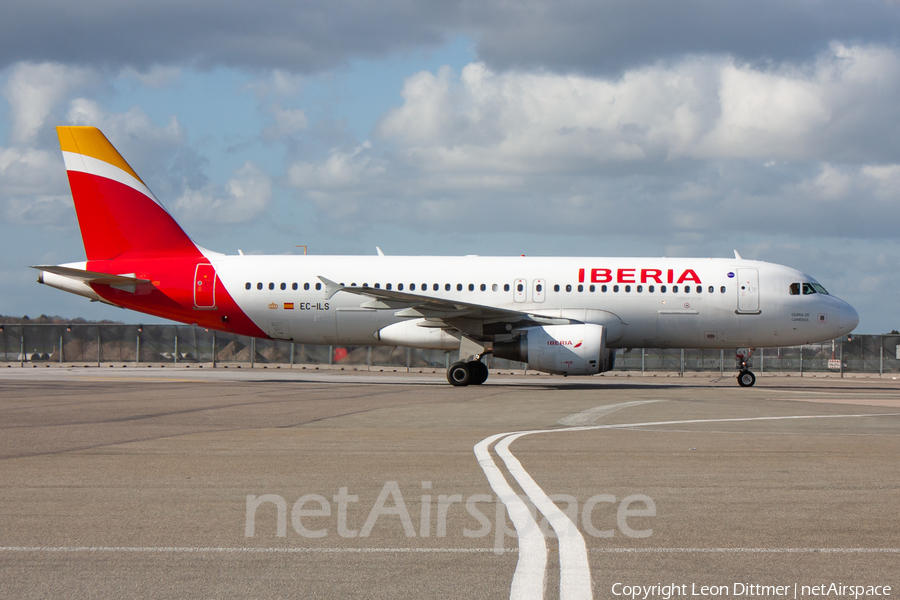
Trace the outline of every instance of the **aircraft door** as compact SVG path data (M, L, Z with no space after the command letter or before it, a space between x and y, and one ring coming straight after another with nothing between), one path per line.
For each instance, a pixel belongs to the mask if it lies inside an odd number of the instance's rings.
M201 264L196 265L194 279L194 309L210 309L215 308L215 289L217 277L214 268L211 264Z
M759 293L758 270L749 268L737 268L738 298L738 305L737 309L739 313L759 313Z
M539 303L544 302L545 298L546 282L542 279L537 279L533 281L533 293L532 297L534 302Z
M524 279L516 279L514 283L514 298L515 302L522 303L526 301L527 295L527 288L526 290L527 281Z

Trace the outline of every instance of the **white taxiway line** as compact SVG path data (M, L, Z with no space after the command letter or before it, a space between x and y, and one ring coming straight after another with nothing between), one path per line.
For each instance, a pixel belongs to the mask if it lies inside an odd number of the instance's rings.
M543 592L547 559L547 546L543 535L530 510L514 491L492 459L488 449L491 444L509 434L503 433L486 438L474 446L475 455L492 488L504 505L517 532L519 551L519 555L510 590L510 600L539 599L543 598Z
M529 598L543 598L547 556L547 545L533 515L515 493L491 457L489 451L490 445L500 440L495 449L509 471L532 502L551 524L559 537L560 557L560 598L592 598L591 578L585 543L575 524L559 509L522 466L508 448L512 442L526 435L583 431L603 429L621 429L680 424L834 418L856 418L900 416L900 413L877 413L873 414L813 415L682 420L585 426L495 434L481 441L474 448L476 457L492 488L506 507L519 537L519 556L511 587L510 599ZM569 523L563 525L561 518Z

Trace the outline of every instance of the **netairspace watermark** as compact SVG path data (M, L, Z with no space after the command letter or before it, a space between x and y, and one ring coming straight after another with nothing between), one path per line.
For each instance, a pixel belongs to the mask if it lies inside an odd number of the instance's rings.
M271 513L270 504L275 508L275 537L287 537L288 515L292 529L303 538L321 539L335 533L342 538L371 538L378 530L383 532L392 527L401 527L407 538L448 537L448 518L454 515L453 524L461 524L463 537L482 538L494 535L494 552L501 553L505 550L506 537L517 538L517 531L508 523L505 504L495 496L487 494L473 494L464 499L461 494L440 494L422 493L416 500L419 516L418 523L414 523L406 500L397 481L386 481L361 525L348 523L348 509L359 502L358 494L350 494L347 487L341 487L331 499L319 494L303 494L295 501L289 511L286 499L278 494L247 495L246 502L245 537L252 538L257 535L257 512L264 507L264 516ZM642 494L628 495L620 500L609 494L597 494L580 503L573 495L557 494L549 496L582 532L597 538L613 538L617 531L628 538L648 538L654 533L652 528L636 529L629 523L629 519L656 517L656 504L650 497ZM525 503L544 535L555 538L554 530L525 494L518 496ZM260 535L271 535L271 518L263 518L266 527ZM426 493L432 489L431 481L422 481L421 487ZM615 509L615 528L610 513Z
M647 585L634 585L618 582L611 585L611 592L614 597L621 597L633 600L670 600L677 597L702 597L706 598L729 597L760 597L775 598L780 597L797 599L804 598L868 598L891 597L892 586L847 584L831 582L809 585L795 583L789 584L757 584L742 582L723 585L681 584L674 583Z

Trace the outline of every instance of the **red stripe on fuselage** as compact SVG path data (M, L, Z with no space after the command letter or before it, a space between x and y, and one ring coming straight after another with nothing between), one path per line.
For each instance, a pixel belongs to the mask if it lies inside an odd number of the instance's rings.
M92 284L92 288L103 298L121 306L144 313L189 324L194 323L203 327L256 337L268 337L240 308L219 278L216 284L215 300L217 306L213 309L194 309L193 280L197 264L210 262L194 247L194 255L136 259L124 257L106 261L88 261L87 270L113 274L135 274L135 278L151 280L150 284L137 285L134 292L116 289L106 285Z

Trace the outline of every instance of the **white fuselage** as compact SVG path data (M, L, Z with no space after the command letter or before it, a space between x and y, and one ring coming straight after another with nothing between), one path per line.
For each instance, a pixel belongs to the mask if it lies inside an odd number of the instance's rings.
M407 319L393 310L366 308L366 297L341 291L329 298L320 277L349 286L366 286L544 316L576 318L591 310L617 322L610 330L609 347L661 347L716 348L788 346L823 341L849 333L858 322L858 314L849 304L827 293L817 293L804 285L818 282L797 270L770 263L737 259L461 257L319 256L210 256L219 280L244 312L270 337L311 344L377 345L376 333L383 328ZM791 284L799 284L800 293L791 293Z

